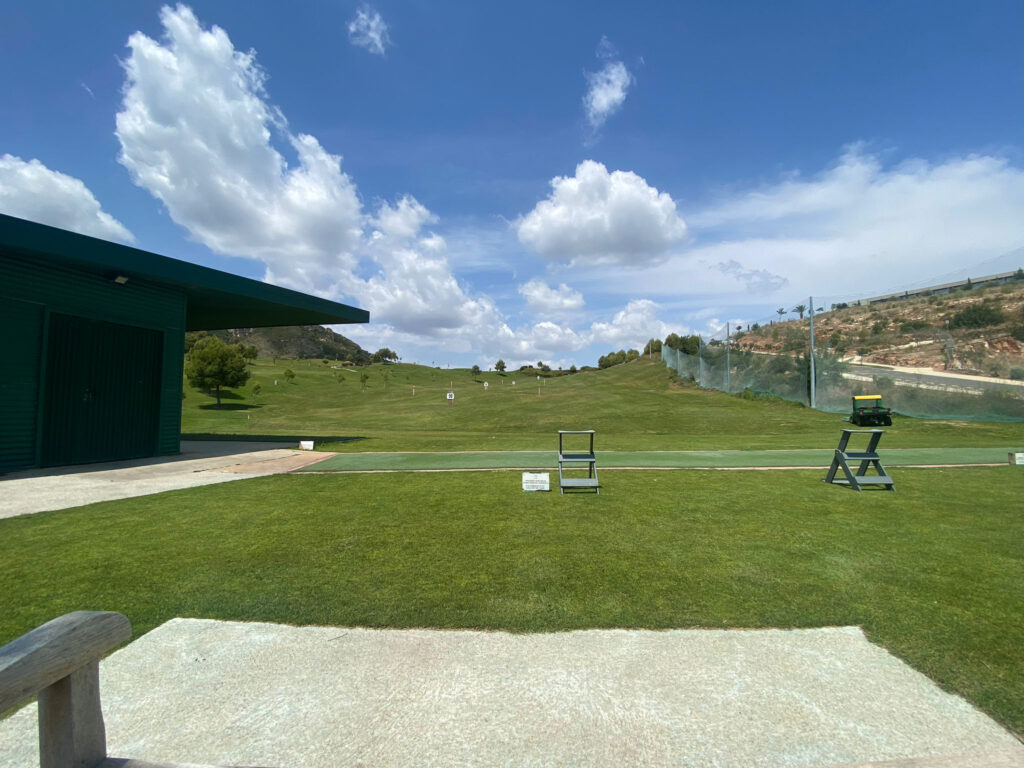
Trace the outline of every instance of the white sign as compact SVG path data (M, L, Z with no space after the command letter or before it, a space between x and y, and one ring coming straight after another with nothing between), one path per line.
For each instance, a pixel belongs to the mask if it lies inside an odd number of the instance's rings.
M299 442L299 446L300 450L314 450L314 441L310 440L303 440Z
M1024 453L1020 452L1009 453L1009 461L1010 465L1024 466Z
M447 400L454 400L455 398L455 393L453 392L448 392L447 395Z
M549 473L538 473L524 472L522 476L522 483L523 491L529 492L544 491L550 491L550 480Z

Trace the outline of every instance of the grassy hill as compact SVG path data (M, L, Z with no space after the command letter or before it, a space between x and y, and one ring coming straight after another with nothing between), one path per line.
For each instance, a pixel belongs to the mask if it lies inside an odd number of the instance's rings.
M474 377L465 369L441 369L405 364L344 368L315 361L255 361L251 382L218 410L212 397L186 386L182 424L184 433L361 438L329 447L343 451L460 450L546 450L552 448L558 429L595 429L600 450L774 449L834 446L840 429L848 425L840 415L823 413L779 400L748 400L679 382L659 359L641 359L612 368L538 380L536 374L486 372ZM886 437L887 447L975 446L1024 444L1024 424L937 422L899 418ZM284 371L290 368L296 374L292 382L285 380ZM456 395L453 403L445 398L450 388ZM253 384L259 384L261 393L253 397Z

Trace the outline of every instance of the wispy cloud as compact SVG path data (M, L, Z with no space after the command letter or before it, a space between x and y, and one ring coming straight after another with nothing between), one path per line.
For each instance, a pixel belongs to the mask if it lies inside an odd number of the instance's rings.
M619 110L625 101L630 87L635 79L621 60L615 60L617 52L605 36L601 38L596 56L605 62L603 67L596 72L585 72L588 88L583 98L584 109L591 132L591 138L602 127L609 117Z
M388 32L388 26L379 12L368 6L364 6L357 11L356 15L348 24L349 39L352 44L364 48L374 54L383 56L391 43Z

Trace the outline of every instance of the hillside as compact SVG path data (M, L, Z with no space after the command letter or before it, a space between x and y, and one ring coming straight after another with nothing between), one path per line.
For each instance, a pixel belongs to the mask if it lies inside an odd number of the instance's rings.
M819 349L830 348L846 360L954 371L970 374L1003 378L1024 378L1024 280L1007 284L869 305L851 305L815 315L815 342ZM809 332L809 319L794 319L736 333L732 340L737 348L777 353L806 349Z
M371 354L351 340L327 328L315 326L304 326L236 329L213 332L229 343L239 342L255 346L261 358L310 359L326 358L335 361L350 361L356 363L369 363Z

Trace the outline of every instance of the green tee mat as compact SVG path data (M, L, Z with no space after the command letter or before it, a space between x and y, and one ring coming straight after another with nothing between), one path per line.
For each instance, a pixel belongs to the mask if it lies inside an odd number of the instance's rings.
M542 451L421 452L343 453L294 471L299 472L350 471L394 471L480 469L553 469L556 463L550 450ZM602 468L658 468L829 467L834 455L834 449L810 449L805 450L697 451L600 451L597 455ZM891 449L886 451L886 465L891 466L984 464L1005 464L1011 448L933 448L929 449Z

